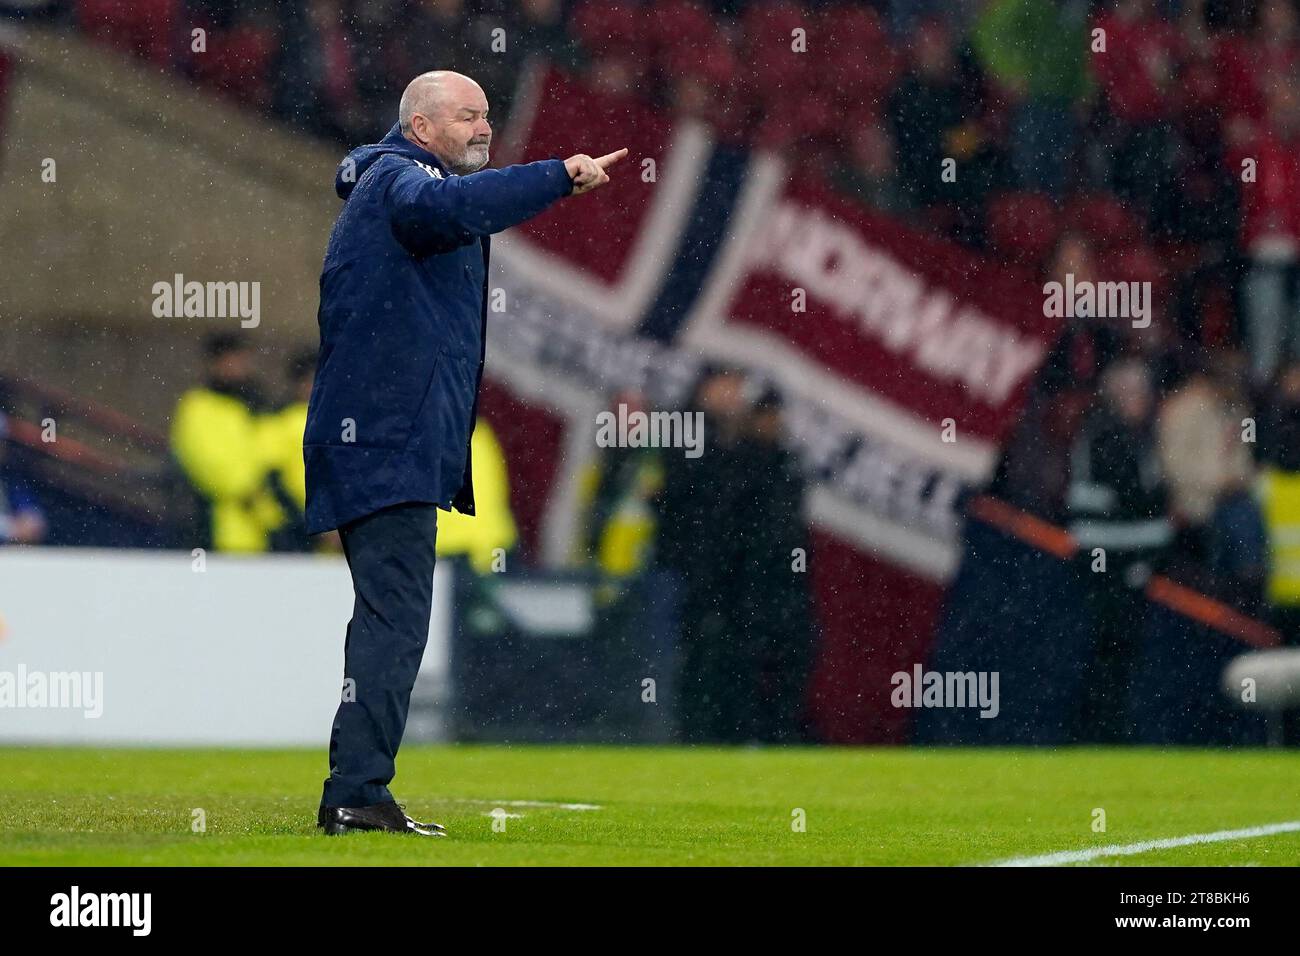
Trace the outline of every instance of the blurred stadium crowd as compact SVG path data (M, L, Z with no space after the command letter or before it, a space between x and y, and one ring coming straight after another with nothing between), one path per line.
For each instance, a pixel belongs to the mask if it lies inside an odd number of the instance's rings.
M547 0L89 0L11 3L0 9L59 20L305 131L353 144L382 137L405 82L431 66L469 73L489 91L499 133L523 62L541 53L600 89L707 122L721 140L781 151L866 205L1035 271L1043 281L1151 282L1155 312L1150 328L1090 316L1072 317L1040 373L993 482L991 493L1069 529L1084 548L1104 547L1117 574L1097 581L1098 620L1118 633L1126 627L1135 588L1158 566L1281 628L1291 644L1300 642L1300 5L1294 0L885 0L872 3L654 0L645 3ZM802 477L780 446L780 396L744 393L738 375L723 369L705 377L692 401L715 419L725 450L709 457L708 481L686 483L654 449L610 449L584 485L589 517L579 557L614 575L633 574L653 560L679 568L700 602L683 616L700 630L742 630L763 619L776 632L808 627L807 593L774 593L757 568L745 579L746 535L769 534L799 542ZM209 380L182 400L173 419L172 446L207 508L215 548L302 550L299 436L311 356L294 357L274 417L244 368L239 342L219 336L209 343ZM440 525L439 551L466 553L480 570L517 541L506 494L508 467L488 427L481 426L472 452L498 516L472 532ZM757 693L799 698L813 650L809 633L758 665L759 682L735 693L738 708ZM0 538L31 543L42 536L38 504L29 492L13 486L0 500ZM225 445L186 437L197 420L226 420L232 438ZM741 737L778 738L794 723L788 713L775 726L740 730ZM717 712L711 738L737 732L747 718ZM810 55L791 52L791 30L806 28ZM207 55L189 53L195 25L207 30ZM715 589L746 595L733 608L718 609ZM955 185L935 175L945 159L956 160ZM276 447L262 455L240 450L259 441ZM709 554L701 539L731 550ZM1102 30L1107 51L1091 52Z

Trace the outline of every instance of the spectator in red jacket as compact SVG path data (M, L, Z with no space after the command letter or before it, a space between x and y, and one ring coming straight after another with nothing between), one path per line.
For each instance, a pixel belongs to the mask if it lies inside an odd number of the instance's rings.
M279 7L281 42L276 54L271 106L277 115L308 130L346 140L361 123L358 113L353 50L342 24L342 0L308 0L304 3L286 3Z
M1240 179L1243 211L1241 245L1249 265L1242 291L1242 310L1255 383L1265 383L1281 363L1297 353L1297 336L1300 332L1300 84L1300 77L1293 73L1272 76L1265 81L1266 115L1251 135L1228 154L1229 174Z
M1112 116L1129 127L1142 127L1162 120L1168 116L1168 98L1173 91L1181 45L1177 29L1154 13L1151 0L1122 0L1112 12L1099 18L1096 27L1105 31L1105 51L1093 53L1094 71L1106 94Z
M1177 28L1154 13L1152 0L1121 0L1113 11L1097 20L1095 26L1105 32L1105 50L1093 52L1093 70L1103 90L1113 125L1112 181L1116 192L1149 213L1162 190L1167 188L1169 175L1165 158L1170 137L1169 120L1184 48Z
M1217 63L1226 131L1231 138L1240 139L1242 130L1263 119L1266 111L1265 79L1287 74L1300 65L1300 17L1295 0L1261 0L1253 29L1245 35L1227 35L1218 42Z

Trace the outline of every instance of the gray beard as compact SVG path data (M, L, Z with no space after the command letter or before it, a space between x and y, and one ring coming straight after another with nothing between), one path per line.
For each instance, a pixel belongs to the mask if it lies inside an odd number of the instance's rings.
M485 147L469 147L456 163L448 163L448 168L458 175L466 175L478 171L487 165L489 158L489 149ZM476 153L481 149L481 161L475 158Z

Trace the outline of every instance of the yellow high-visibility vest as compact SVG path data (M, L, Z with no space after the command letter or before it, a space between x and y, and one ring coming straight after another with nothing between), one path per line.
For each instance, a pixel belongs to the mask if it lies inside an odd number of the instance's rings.
M503 451L492 429L484 419L478 418L471 440L472 470L476 516L467 516L455 511L440 511L437 518L436 553L439 557L466 556L476 572L490 573L499 548L502 555L514 546L518 538L517 527L510 507L508 473Z
M658 458L648 456L639 462L633 487L626 489L621 499L615 502L602 527L586 527L583 540L592 542L594 562L601 572L612 577L627 577L641 572L649 562L657 531L657 516L651 502L663 487L664 481L663 465ZM603 473L601 460L589 464L581 480L580 497L583 512L590 518ZM575 553L576 563L585 564L590 559L585 554Z
M185 392L176 406L171 427L172 449L189 480L210 505L212 545L217 551L260 552L268 549L270 531L282 524L286 517L267 484L269 470L259 418L239 399L202 387Z
M1262 507L1270 544L1270 558L1268 594L1271 603L1284 606L1300 605L1300 474L1265 467L1260 480Z
M295 402L274 413L259 417L258 423L266 460L270 468L278 471L285 491L301 512L306 510L305 468L303 450L303 441L308 410L306 402Z

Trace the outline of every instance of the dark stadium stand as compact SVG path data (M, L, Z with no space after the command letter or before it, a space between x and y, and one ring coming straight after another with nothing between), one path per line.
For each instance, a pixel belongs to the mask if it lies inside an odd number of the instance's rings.
M50 528L44 544L86 547L178 547L193 539L195 503L171 457L165 436L106 406L81 399L60 390L13 376L0 376L0 393L4 398L9 446L6 466L9 476L23 481L36 495ZM94 439L94 444L65 435L52 442L42 438L47 420Z

